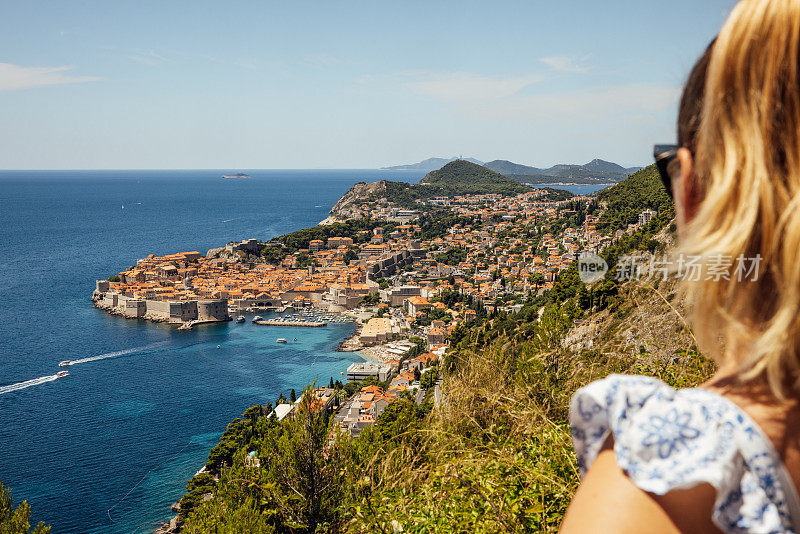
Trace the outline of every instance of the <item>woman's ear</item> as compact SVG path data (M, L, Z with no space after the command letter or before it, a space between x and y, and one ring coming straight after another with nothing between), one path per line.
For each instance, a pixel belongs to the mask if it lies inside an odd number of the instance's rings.
M695 216L699 207L700 199L699 190L694 171L694 163L692 153L686 148L679 148L677 158L680 165L680 174L673 178L672 185L674 196L677 218L679 227L685 227Z

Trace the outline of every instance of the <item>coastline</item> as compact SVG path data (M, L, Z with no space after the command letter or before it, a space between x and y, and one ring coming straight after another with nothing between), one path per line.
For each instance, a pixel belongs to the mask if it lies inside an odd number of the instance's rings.
M93 296L91 300L94 307L103 311L111 315L128 319L140 319L155 323L164 323L177 326L179 330L190 330L195 326L205 324L212 324L233 321L232 317L229 316L225 319L197 319L186 321L174 321L164 317L146 313L142 316L135 316L126 314L120 308L104 303L102 299L97 299Z
M363 347L360 342L360 336L363 331L364 326L360 319L356 319L357 328L352 335L344 340L338 345L337 350L339 352L357 352L361 351Z
M326 226L341 222L339 219L332 215L330 215L318 223L318 226Z
M357 326L356 330L348 337L341 341L337 348L337 352L343 352L356 353L365 361L374 361L380 363L384 362L364 351L370 347L364 347L360 344L359 337L363 329L363 323L361 319L357 314L345 312L328 312L352 318ZM158 525L152 532L152 534L181 534L184 524L179 515L181 499L187 494L185 493L169 508L176 514L170 520ZM205 463L189 480L206 471L206 467ZM345 348L345 344L349 342L352 343L352 348ZM156 321L159 322L167 322L165 321Z

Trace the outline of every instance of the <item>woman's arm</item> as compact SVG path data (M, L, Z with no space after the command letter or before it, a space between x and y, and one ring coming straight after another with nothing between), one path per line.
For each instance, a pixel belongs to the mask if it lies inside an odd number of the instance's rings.
M586 474L569 507L560 529L561 534L614 533L651 534L700 533L720 533L711 520L716 492L710 484L702 484L686 490L673 490L662 496L648 493L636 487L618 465L613 448L613 441L610 437Z

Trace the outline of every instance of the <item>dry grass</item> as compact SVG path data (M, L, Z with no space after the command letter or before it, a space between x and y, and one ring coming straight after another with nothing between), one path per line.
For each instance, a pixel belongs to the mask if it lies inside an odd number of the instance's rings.
M691 339L674 308L651 288L640 288L629 318L621 321L608 314L598 325L597 337L606 339L602 350L570 350L566 348L542 353L532 342L518 343L501 337L485 350L460 350L456 370L445 378L443 403L434 409L422 427L409 431L408 439L391 450L378 450L365 470L363 504L348 525L351 532L555 532L579 481L567 420L568 402L577 388L612 373L650 374L678 387L694 386L707 378L714 370L713 364L689 350L675 355L675 348L691 347ZM635 346L648 343L655 350L635 351L618 336L630 336L634 324L640 337ZM675 344L662 337L657 347L653 341L670 330ZM607 350L614 347L625 347L618 351Z

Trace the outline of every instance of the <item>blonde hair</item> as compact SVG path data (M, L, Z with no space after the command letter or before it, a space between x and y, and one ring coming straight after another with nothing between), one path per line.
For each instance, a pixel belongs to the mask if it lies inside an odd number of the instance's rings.
M695 171L702 199L694 218L688 224L678 251L686 256L701 256L707 269L712 257L724 257L733 261L728 270L729 279L683 280L680 288L690 310L693 327L700 346L721 363L736 364L737 376L744 382L764 378L777 398L783 398L786 388L798 385L800 365L800 74L798 65L800 50L800 0L743 0L734 8L713 46L707 72L702 114L697 139ZM740 259L756 258L761 255L758 277L739 280L734 271Z

